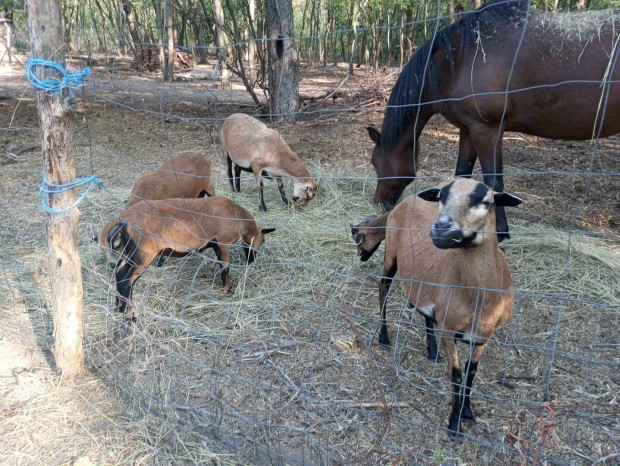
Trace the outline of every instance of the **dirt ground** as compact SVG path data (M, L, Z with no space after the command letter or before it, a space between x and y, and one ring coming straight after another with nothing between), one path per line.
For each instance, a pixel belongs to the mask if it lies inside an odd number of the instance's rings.
M105 62L102 58L79 97L75 139L79 175L97 174L107 185L102 193L94 192L83 205L81 235L86 286L88 377L69 382L56 375L49 351L52 343L51 314L45 272L45 220L37 193L42 171L35 99L20 66L0 67L0 206L3 211L0 241L4 257L0 281L0 464L212 464L238 461L226 450L189 442L170 425L193 422L164 410L161 418L144 416L145 412L175 403L178 412L191 411L183 406L209 405L208 393L231 393L224 401L239 410L229 432L218 432L221 439L237 438L245 427L257 438L277 437L279 430L242 424L249 412L280 425L303 426L306 431L273 452L255 452L265 463L502 464L521 460L515 450L531 453L542 446L546 418L543 381L550 354L535 351L552 344L547 332L563 323L561 338L555 341L559 361L552 385L560 405L549 409L559 418L559 445L544 445L548 462L614 464L618 459L618 309L599 302L583 307L524 296L518 303L514 323L498 336L498 346L516 345L514 353L490 355L487 372L481 374L480 421L470 432L481 440L461 447L442 443L437 425L444 422L447 389L441 368L415 363L423 348L422 335L404 309L393 309L401 341L392 355L376 349L372 364L366 358L368 340L377 321L373 311L361 311L376 295L366 290L367 282L353 275L343 286L342 274L333 273L330 293L317 283L326 277L312 274L312 260L290 255L296 244L275 243L267 248L274 263L282 265L293 259L305 266L300 280L284 267L281 272L262 269L274 281L300 291L294 303L265 292L261 297L274 301L263 309L250 299L231 308L219 294L192 295L214 303L203 309L186 305L186 292L171 288L160 271L155 271L136 299L144 299L145 324L129 353L117 351L109 334L118 330L114 317L103 312L112 302L107 272L96 249L87 243L93 231L118 212L135 179L180 150L203 149L211 157L220 192L229 194L217 138L222 119L236 111L252 113L254 104L237 80L225 88L208 78L213 65L200 67L184 80L163 86L155 75L129 70L127 61ZM308 103L297 124L278 127L292 149L302 156L328 187L314 214L283 211L274 192L268 194L269 213L261 216L256 210L256 191L249 187L235 199L252 207L261 224L274 223L292 236L300 225L321 225L327 232L317 248L335 252L323 266L333 272L343 264L333 243L345 244L347 225L359 220L364 209L373 210L369 200L374 189L367 125L380 128L383 114L380 104L390 92L385 82L394 70L373 77L362 68L342 84L340 98ZM598 238L613 257L620 253L620 136L597 142L551 141L520 134L505 134L506 190L524 199L523 208L508 218L529 235L549 228ZM404 194L452 176L458 145L458 131L436 116L422 134L419 179ZM376 364L389 399L404 399L421 410L393 411L389 432L381 436L382 414L358 410L360 403L378 396L371 365ZM301 68L301 91L334 90L346 76L346 67ZM173 386L186 395L185 400L128 400L127 388L138 391L152 383L160 386L151 393L164 393ZM298 390L297 398L272 387L259 406L251 393L275 375L281 376L288 390ZM353 175L361 207L339 198L340 184ZM192 268L174 265L169 268L179 283L194 283ZM227 341L231 349L219 358L209 353L201 361L196 353ZM359 443L352 457L325 457L313 452L342 451L347 443ZM340 297L347 303L332 323L321 313ZM164 368L177 365L179 356L194 361L168 380ZM516 289L537 291L516 265ZM327 394L347 400L339 415L332 414ZM306 323L299 316L300 309L316 302L316 314ZM440 388L426 401L415 393L434 384ZM495 446L513 433L512 454ZM513 374L512 388L498 388L502 374ZM168 312L166 300L175 300L186 314ZM177 323L186 317L196 325L183 333ZM380 258L375 259L359 270L379 270ZM329 445L307 446L304 439L318 438ZM318 434L323 419L329 419L329 434ZM378 436L385 441L384 452L373 451ZM563 259L563 250L550 251L550 261ZM194 413L196 424L218 423ZM210 371L226 371L217 386ZM121 374L123 365L134 370L130 381ZM437 438L425 444L425 428ZM398 439L399 430L419 433ZM204 321L205 308L217 325ZM248 453L250 440L237 447ZM156 382L148 382L149 374L160 374ZM230 342L233 334L239 337L236 349ZM416 431L411 425L421 415ZM264 291L257 283L247 287Z

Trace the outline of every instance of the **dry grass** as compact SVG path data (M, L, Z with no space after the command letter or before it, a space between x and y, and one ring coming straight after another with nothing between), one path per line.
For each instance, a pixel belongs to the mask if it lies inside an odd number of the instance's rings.
M108 187L92 193L81 206L80 238L85 288L85 341L91 378L74 385L58 379L47 366L25 374L1 374L0 462L22 464L70 463L84 455L101 464L312 463L377 464L512 464L536 454L549 464L589 463L618 451L618 316L620 277L618 239L611 233L604 240L568 232L563 219L572 216L578 203L564 177L518 176L509 181L526 200L522 208L509 213L514 238L504 246L518 292L515 316L491 344L478 371L473 404L479 419L462 445L448 442L443 427L447 419L449 390L443 364L433 365L424 358L424 335L420 319L408 311L396 286L390 304L392 350L379 349L373 341L378 311L376 282L373 277L381 272L382 248L369 263L359 264L348 226L377 211L370 201L374 185L367 159L368 140L363 128L374 115L314 117L311 121L282 129L291 146L311 162L311 171L320 176L320 196L305 208L285 209L274 183L265 184L268 213L258 212L256 185L251 179L244 179L240 195L229 192L211 125L190 122L171 125L90 102L86 109L90 132L80 130L79 173L91 173L91 162ZM218 193L229 196L252 211L262 227L276 226L252 267L244 267L239 248L232 253L232 293L222 294L213 253L169 261L163 268L151 267L136 286L134 297L139 323L130 329L114 311L114 290L111 273L100 250L90 240L92 233L121 209L134 179L179 149L205 148L214 162ZM0 208L9 215L0 230L4 256L0 274L1 338L25 337L28 348L49 348L51 337L44 218L39 212L36 188L40 182L40 160L28 157L4 166L0 176ZM455 159L446 140L455 136L454 131L433 135L438 125L430 127L424 143L423 175L436 176L450 171ZM29 145L36 134L17 133L14 139L0 141L6 150ZM34 125L31 101L21 103L15 125ZM553 151L526 139L521 147L524 165L530 151ZM603 191L611 199L618 190L618 178L609 177ZM407 193L430 186L433 180L420 180ZM156 133L162 147L145 144ZM600 152L612 166L617 156ZM611 220L598 231L615 231ZM550 433L545 428L552 414L556 417ZM603 213L613 211L612 201L600 208ZM200 113L188 103L183 111Z

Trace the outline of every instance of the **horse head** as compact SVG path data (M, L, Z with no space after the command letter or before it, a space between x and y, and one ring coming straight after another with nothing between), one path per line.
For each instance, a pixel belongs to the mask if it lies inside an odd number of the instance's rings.
M372 127L366 127L371 139L375 144L371 158L371 162L377 174L377 184L373 200L374 203L380 204L385 211L391 210L398 201L406 186L412 182L415 177L415 165L412 163L413 157L410 146L408 153L401 154L396 152L403 152L407 149L400 144L392 148L385 147L381 145L381 135L379 131Z

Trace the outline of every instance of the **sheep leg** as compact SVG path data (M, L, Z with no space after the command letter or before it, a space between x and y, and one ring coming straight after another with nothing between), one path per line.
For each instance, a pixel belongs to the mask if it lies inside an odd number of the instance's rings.
M438 352L435 334L434 329L434 325L435 321L434 318L424 315L425 319L425 328L427 340L427 358L432 361L439 363L440 359Z
M397 271L397 265L395 260L394 263L388 266L387 263L384 267L383 275L380 284L379 292L380 308L380 324L379 343L388 347L390 344L387 328L386 312L387 304L387 297L393 278Z
M447 363L453 395L452 406L448 425L449 435L452 440L456 439L461 430L461 410L463 405L462 398L462 391L463 383L462 372L459 361L456 346L453 335L446 335L447 332L442 332L442 348L447 359Z
M116 300L116 304L118 312L124 314L127 321L135 322L136 320L135 316L133 316L133 310L130 304L132 297L133 285L140 275L135 273L137 268L129 263L127 263L121 268L117 268L115 274L117 293Z
M220 271L222 279L223 288L224 292L229 292L229 248L226 246L220 246L219 244L215 244L213 247L218 261L220 265Z
M231 190L235 193L234 181L232 169L232 164L233 166L232 160L228 154L227 152L226 154L227 170L228 174L229 182L231 186Z
M466 364L465 374L466 372L466 380L462 395L463 399L463 404L461 412L462 419L475 420L475 416L470 404L470 397L473 381L477 371L477 366L486 347L485 343L484 345L476 346Z
M236 165L235 166L235 182L236 192L240 192L240 180L241 172L242 170L240 166Z
M282 178L281 176L277 176L276 178L275 176L277 183L279 192L283 201L287 207L290 207L290 203L286 196L283 183Z

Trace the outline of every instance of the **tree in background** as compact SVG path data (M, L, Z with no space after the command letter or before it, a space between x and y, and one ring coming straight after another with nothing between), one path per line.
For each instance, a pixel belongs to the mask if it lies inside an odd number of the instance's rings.
M298 57L295 44L294 23L292 0L266 0L266 15L269 80L269 101L270 111L276 121L280 122L284 121L289 122L295 121L295 112L298 108Z

